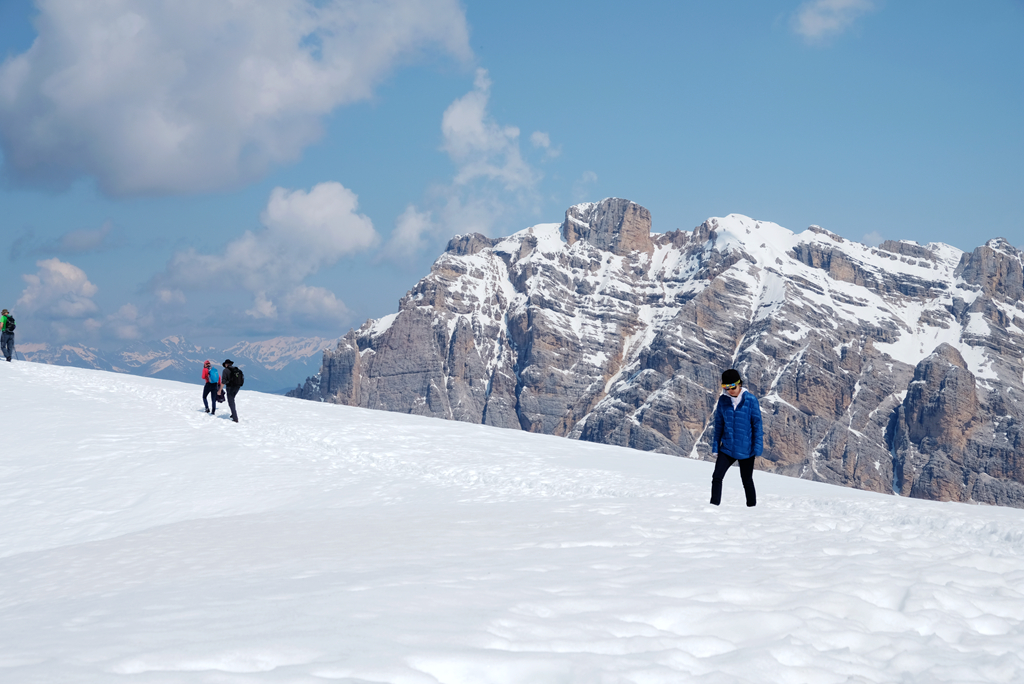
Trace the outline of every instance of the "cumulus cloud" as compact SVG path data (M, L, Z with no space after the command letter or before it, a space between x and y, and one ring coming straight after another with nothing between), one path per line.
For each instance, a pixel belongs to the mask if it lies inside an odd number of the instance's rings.
M37 273L23 275L26 286L16 304L15 312L21 314L19 331L29 339L80 343L87 338L91 344L98 339L124 341L141 339L145 333L151 332L155 321L151 312L141 312L136 305L129 303L122 305L114 314L104 315L93 299L100 289L89 280L82 268L55 258L37 261Z
M341 319L346 311L343 304L325 289L308 287L303 281L320 270L333 265L345 256L365 250L375 245L379 238L369 218L357 213L358 199L354 193L335 181L315 185L310 191L274 188L260 219L265 228L257 233L249 231L227 244L222 254L202 254L193 249L177 253L164 272L153 279L153 290L161 301L170 303L184 299L183 291L209 289L243 289L253 294L253 303L246 313L256 319L276 319L293 315L307 316L319 306L319 315Z
M858 18L876 8L873 0L814 0L801 5L793 21L793 30L810 42L819 43L843 33L851 27Z
M292 161L321 134L321 117L337 107L369 97L375 85L399 64L431 48L467 61L471 56L464 13L458 0L109 0L97 3L74 0L48 0L38 3L37 38L29 50L4 62L0 69L0 138L7 172L21 182L66 185L79 176L94 176L104 192L114 195L196 192L232 187L262 175L272 164Z
M92 299L99 289L89 281L84 271L72 264L52 258L36 262L38 270L35 274L26 274L22 276L26 286L17 302L17 306L33 317L48 319L82 319L96 313L99 309Z
M281 238L301 253L310 255L309 267L317 269L326 263L333 263L344 255L371 247L379 239L369 218L356 212L358 199L355 193L336 182L326 182L314 186L310 192L302 190L289 191L279 187L273 190L261 219L270 234Z
M470 92L454 101L445 111L442 118L443 149L455 165L455 173L450 183L433 187L426 202L428 209L410 205L397 219L389 240L381 254L382 257L401 261L409 258L435 240L460 233L477 232L488 234L509 214L534 202L536 198L536 187L542 176L523 158L519 144L520 131L516 126L498 124L488 110L492 84L486 70L478 69ZM532 146L551 151L551 139L545 132L531 134Z

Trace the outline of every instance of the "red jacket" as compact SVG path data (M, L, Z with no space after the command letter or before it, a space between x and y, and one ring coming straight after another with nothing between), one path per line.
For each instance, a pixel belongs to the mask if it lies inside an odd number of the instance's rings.
M204 366L202 373L202 379L209 383L219 384L219 375L216 368L212 366L208 367Z

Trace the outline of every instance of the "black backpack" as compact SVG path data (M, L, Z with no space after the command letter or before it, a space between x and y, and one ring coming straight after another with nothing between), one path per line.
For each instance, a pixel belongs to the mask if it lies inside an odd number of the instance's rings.
M244 383L244 374L240 368L232 366L230 369L225 369L231 373L226 373L225 384L229 387L241 387Z
M13 333L15 329L16 325L13 316L7 315L5 323L3 332L9 332Z

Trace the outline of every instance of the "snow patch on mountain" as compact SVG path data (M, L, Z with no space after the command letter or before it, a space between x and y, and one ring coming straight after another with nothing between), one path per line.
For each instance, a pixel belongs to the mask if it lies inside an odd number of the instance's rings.
M281 336L257 342L241 342L225 350L225 354L231 354L255 361L270 370L279 370L296 361L303 361L311 357L319 357L323 350L337 341L323 337L302 338L291 336Z

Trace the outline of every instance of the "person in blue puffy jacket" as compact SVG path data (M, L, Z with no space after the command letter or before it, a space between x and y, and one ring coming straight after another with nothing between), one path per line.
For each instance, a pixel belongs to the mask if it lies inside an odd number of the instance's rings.
M728 369L722 375L722 392L715 411L712 450L717 456L712 482L711 504L720 505L723 478L731 465L738 461L747 507L756 506L756 493L752 476L756 457L761 455L763 450L763 435L761 411L757 398L744 388L740 374L734 369Z

